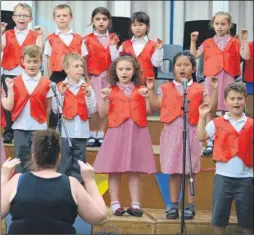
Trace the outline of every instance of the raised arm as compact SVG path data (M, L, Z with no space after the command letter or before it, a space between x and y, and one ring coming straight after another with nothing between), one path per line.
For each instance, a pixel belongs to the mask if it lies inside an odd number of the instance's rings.
M196 43L198 38L198 34L200 33L197 32L192 32L191 35L190 51L190 52L195 58L196 59L200 58L203 54L203 51L199 49L197 51L196 46L197 48Z

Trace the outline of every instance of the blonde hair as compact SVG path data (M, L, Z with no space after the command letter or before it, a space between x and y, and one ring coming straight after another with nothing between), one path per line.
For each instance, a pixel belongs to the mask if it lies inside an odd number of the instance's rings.
M36 45L30 45L26 46L23 48L22 55L23 60L26 54L27 55L32 58L35 58L39 56L41 59L42 61L42 57L43 53L40 47Z
M231 15L227 12L220 11L220 12L215 13L215 14L212 18L212 19L209 24L210 28L213 28L214 21L217 16L225 16L228 20L229 26L230 24L232 28L232 19Z
M14 12L14 15L16 10L19 6L20 7L24 9L27 9L29 12L31 17L32 15L32 7L29 5L25 3L18 3L18 4L14 6L13 14Z
M65 55L64 56L62 62L64 70L65 69L67 69L72 61L78 61L78 60L82 61L83 64L84 62L84 61L81 55L77 53L69 53Z
M71 7L69 5L65 4L60 4L56 6L53 11L53 17L55 17L55 11L58 9L69 9L69 13L72 18L73 13Z

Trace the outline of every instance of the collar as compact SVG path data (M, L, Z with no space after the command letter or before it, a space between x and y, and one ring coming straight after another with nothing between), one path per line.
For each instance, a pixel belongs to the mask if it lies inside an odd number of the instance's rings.
M109 35L108 29L105 34L100 34L96 31L94 30L93 32L95 36L100 37L108 37Z
M32 81L30 80L38 82L41 76L41 72L38 73L35 77L31 77L28 75L23 71L22 76L22 78L26 81L30 81L28 80Z
M215 40L220 41L224 40L228 40L232 37L228 34L227 34L223 36L220 36L214 35Z
M237 122L241 122L242 121L246 122L247 121L247 117L244 112L243 114L242 112L242 116L241 119L237 120ZM225 120L234 120L231 116L230 118L229 112L226 112L223 117L224 117Z
M147 35L142 38L137 38L139 39L135 38L135 37L133 34L131 41L131 42L136 41L145 41L146 44L148 41L149 40Z
M127 88L132 89L134 88L134 83L132 82L128 84L122 84L119 82L117 82L118 87L122 90L129 89Z
M174 79L173 82L175 86L179 86L183 84L179 82ZM193 79L192 79L188 81L187 86L190 87L193 83Z
M18 30L17 27L14 27L14 29L15 33L20 34L28 35L27 34L29 33L29 29L28 28L22 31Z
M80 83L75 84L71 84L68 78L67 76L63 82L71 86L78 87L84 84L85 83L82 78L79 82Z
M66 35L70 34L74 34L73 30L71 29L66 33L64 33L57 28L55 32L56 35L61 34L59 33Z

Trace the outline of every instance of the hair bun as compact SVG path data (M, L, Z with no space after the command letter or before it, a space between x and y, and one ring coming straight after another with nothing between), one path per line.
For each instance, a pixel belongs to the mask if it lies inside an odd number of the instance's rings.
M130 53L123 51L119 53L119 56L132 56L130 57L134 56Z

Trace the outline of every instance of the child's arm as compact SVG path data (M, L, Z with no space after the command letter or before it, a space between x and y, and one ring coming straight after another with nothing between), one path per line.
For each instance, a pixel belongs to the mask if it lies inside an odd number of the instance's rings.
M146 102L146 112L148 115L152 115L153 114L149 99L148 98L148 88L144 87L143 87L139 89L139 93L143 96Z
M247 39L248 33L249 32L245 29L241 29L240 40L240 54L242 58L242 59L247 60L249 60L250 56L250 53Z
M47 64L48 76L50 77L52 73L51 69L50 60L50 56L45 57L47 58Z
M197 32L192 32L191 35L191 37L190 52L195 58L196 59L200 58L203 54L203 51L199 49L197 51L196 47L196 43L198 38L198 34L200 33Z
M13 88L14 84L14 80L10 78L6 78L6 83L8 91L8 95L7 97L3 97L1 100L3 108L9 111L12 111L14 104L14 92ZM1 87L0 89L2 89Z
M48 76L50 77L52 73L51 68L50 62L50 58L52 50L51 46L48 39L47 38L45 45L44 51L44 55L46 55L47 65Z
M39 46L43 51L44 47L44 44L43 31L41 27L39 26L34 26L34 31L37 32L38 36L37 40L36 41L36 45Z
M152 78L147 78L146 83L147 83L148 93L148 98L150 106L153 112L159 111L161 106L162 97L161 95L157 96L155 95L154 88L154 79Z
M163 41L158 38L157 37L156 48L151 58L151 59L153 66L158 67L160 67L162 65L164 53L163 50Z
M90 85L91 83L91 79L88 73L87 58L87 56L85 56L83 57L84 61L84 73L85 81L89 83Z
M90 84L89 86L86 86L85 88L86 98L85 96L87 106L88 112L90 115L95 113L96 111L96 99L95 94L93 89Z
M120 47L117 51L117 43L119 40L117 36L115 35L117 34L111 34L109 40L109 46L111 58L111 61L114 61L118 56L119 58L119 53L122 52L122 46L120 46Z
M197 139L202 142L210 138L207 133L205 129L206 125L206 117L211 110L210 111L210 107L208 103L204 103L200 105L199 110L199 119L197 129Z
M211 80L211 88L212 92L210 98L210 103L211 111L212 113L216 113L218 105L218 78L214 77L212 77ZM204 103L206 103L204 99L203 102Z
M98 111L101 118L104 118L108 116L109 112L109 104L108 99L107 101L109 95L111 91L111 88L105 88L101 90L100 95L101 93L101 98L99 102L99 109Z

